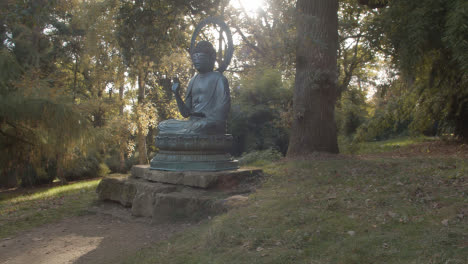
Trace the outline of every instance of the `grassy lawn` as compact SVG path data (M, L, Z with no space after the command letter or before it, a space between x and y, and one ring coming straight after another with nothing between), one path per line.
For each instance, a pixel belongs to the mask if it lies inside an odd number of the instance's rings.
M191 229L167 241L162 242L129 258L125 263L237 263L307 263L311 264L332 263L355 264L376 263L447 263L456 264L468 263L468 161L455 155L444 157L419 156L399 158L372 155L368 157L358 156L345 156L335 159L286 160L263 166L268 176L260 189L249 197L249 205L235 209ZM395 142L380 142L384 147Z
M431 142L438 141L438 138L430 137L418 136L420 137L401 137L387 140L383 141L363 142L357 144L353 144L349 142L344 138L340 137L339 141L340 145L340 152L346 154L373 154L386 152L393 151L420 143L425 142Z
M10 193L0 193L0 238L10 236L20 231L29 229L41 225L59 220L64 217L70 216L79 215L97 199L95 190L100 179L73 183L68 185L48 188L41 188L29 194L22 191Z

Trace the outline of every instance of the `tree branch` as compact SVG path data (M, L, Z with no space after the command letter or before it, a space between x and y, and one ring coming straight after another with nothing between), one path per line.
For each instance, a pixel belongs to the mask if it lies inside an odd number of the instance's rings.
M362 5L365 5L371 8L382 8L387 6L389 2L389 0L358 0L358 3Z
M239 34L243 40L247 45L248 46L263 56L265 56L265 52L258 47L254 45L254 44L250 42L237 25L235 25L234 28L236 29L236 33L240 33Z

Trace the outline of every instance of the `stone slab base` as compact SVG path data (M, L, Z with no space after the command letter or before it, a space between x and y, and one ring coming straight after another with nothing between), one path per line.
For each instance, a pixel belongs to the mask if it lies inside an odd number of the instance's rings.
M165 183L182 185L201 188L226 189L230 189L244 181L248 180L248 178L257 178L263 171L259 169L241 169L226 171L206 172L198 171L185 171L181 172L171 171L165 171L151 170L149 165L134 165L131 170L132 177L137 178L145 179L149 181Z
M153 223L160 223L178 221L194 221L222 213L231 208L247 203L248 199L247 195L240 195L252 190L245 186L245 180L252 180L248 177L235 177L237 186L232 185L229 190L213 189L204 189L181 185L150 181L145 178L138 178L128 175L116 174L118 175L111 175L102 179L97 189L98 196L101 201L110 201L118 203L126 207L130 207L131 215L136 216L150 217ZM258 176L261 170L251 170L250 175ZM234 175L240 175L247 174L246 170L240 173ZM216 183L223 182L219 179L216 181L210 181ZM140 170L133 167L132 172ZM250 182L246 185L252 187ZM207 184L202 186L215 186ZM185 178L181 175L181 179Z

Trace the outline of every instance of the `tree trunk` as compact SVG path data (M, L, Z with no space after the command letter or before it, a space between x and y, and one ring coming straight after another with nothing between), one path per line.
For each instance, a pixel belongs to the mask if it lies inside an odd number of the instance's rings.
M64 175L63 166L63 154L56 153L56 177L60 180L61 184L61 185L65 185L69 183L68 182Z
M146 135L143 133L144 129L142 125L141 118L141 116L138 116L137 119L137 138L138 144L139 160L139 164L148 164L148 160L146 150ZM143 74L141 71L138 76L138 105L142 105L144 102L145 95Z
M120 80L119 93L119 116L123 118L124 108L124 104L123 100L124 94L124 89L125 79L123 71L120 72L121 75L119 76ZM123 143L125 142L119 142L119 172L124 173L125 171L125 152L126 144ZM120 140L125 140L120 137L119 136Z
M76 103L77 84L77 80L78 64L78 56L77 52L73 55L75 55L74 75L73 88L73 103Z
M335 103L338 95L337 76L338 20L338 0L298 0L296 8L297 20L296 72L293 110L294 112L289 146L287 155L291 157L316 152L338 153L337 132L334 116Z

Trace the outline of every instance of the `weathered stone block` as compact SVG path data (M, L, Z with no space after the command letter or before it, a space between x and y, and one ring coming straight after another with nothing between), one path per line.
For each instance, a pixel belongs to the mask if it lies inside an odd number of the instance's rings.
M152 210L154 203L155 195L159 193L166 193L173 192L177 190L177 186L166 184L145 181L133 179L135 185L137 190L133 200L132 205L131 212L132 210L132 215L137 216L145 216L150 217L152 214Z
M260 175L262 171L258 169L242 169L227 171L206 172L196 171L185 171L181 172L169 171L164 171L150 170L148 165L134 165L131 172L133 178L138 178L145 179L150 181L182 185L201 188L229 189L234 187L243 181L251 177L255 177Z
M133 176L116 174L108 176L102 180L97 189L100 200L108 200L120 203L126 207L131 207L131 212L133 216L151 217L153 223L158 223L180 221L192 221L222 213L229 209L247 204L249 199L245 196L233 195L253 190L245 187L257 183L256 181L249 181L261 175L261 170L245 170L214 172L173 172L149 170L149 166L133 166L132 171Z
M164 194L156 194L152 217L153 223L159 223L192 220L197 220L209 216L216 215L222 213L225 209L220 201L224 200L221 193L210 193L202 190L186 189L182 190L181 192L175 192Z
M118 202L124 206L129 207L131 206L136 193L136 188L131 179L129 179L129 175L118 174L114 174L107 177L103 178L97 188L98 198L101 200L106 200Z

